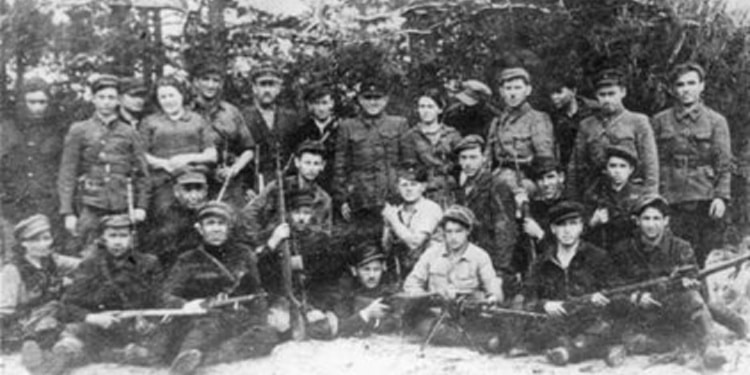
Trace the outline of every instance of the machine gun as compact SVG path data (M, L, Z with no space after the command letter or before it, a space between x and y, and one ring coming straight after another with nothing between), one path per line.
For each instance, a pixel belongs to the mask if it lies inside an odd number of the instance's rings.
M204 310L168 309L170 308L160 309L115 310L105 311L98 314L107 314L120 319L155 317L160 317L167 318L177 316L194 316L205 315L212 309L228 306L237 305L241 303L250 302L266 296L266 293L259 293L228 298L214 299L207 299L201 306Z

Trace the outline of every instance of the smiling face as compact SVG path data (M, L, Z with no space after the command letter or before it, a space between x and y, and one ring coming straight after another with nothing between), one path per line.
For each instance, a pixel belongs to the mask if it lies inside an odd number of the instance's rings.
M193 84L197 91L200 96L207 100L211 100L215 98L218 94L222 85L223 81L221 75L217 73L209 73L195 79L194 78Z
M516 108L525 103L533 88L522 78L516 78L504 81L500 86L499 90L505 104L511 108Z
M368 289L374 289L378 287L386 270L385 263L381 260L374 260L359 266L354 269L355 276L361 285Z
M331 95L329 94L318 98L308 103L309 110L312 117L321 122L329 119L333 115L333 111L335 106L335 102Z
M674 83L675 91L678 99L683 106L689 106L700 101L701 95L705 88L704 82L696 71L687 71L687 72L679 76Z
M659 239L664 232L669 222L669 217L655 207L647 207L636 217L636 222L643 236L649 240L653 241Z
M157 99L161 108L165 113L170 115L177 114L184 110L183 106L184 98L181 92L175 86L159 86L157 89Z

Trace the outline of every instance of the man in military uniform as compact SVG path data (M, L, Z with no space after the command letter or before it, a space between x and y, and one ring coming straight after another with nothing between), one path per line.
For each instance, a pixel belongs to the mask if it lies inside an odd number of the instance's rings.
M462 137L472 134L478 135L485 139L487 135L494 118L500 114L500 111L490 104L489 100L492 95L491 89L484 83L480 81L471 79L461 83L461 91L455 95L456 102L447 108L443 117L443 122L459 131Z
M101 76L92 86L94 104L96 108L95 114L89 119L72 125L65 139L61 165L57 183L60 206L60 213L64 216L65 228L75 237L84 244L90 243L101 216L126 212L128 208L128 192L132 190L134 207L133 216L136 221L144 221L149 199L149 191L144 149L136 130L119 120L117 112L118 98L118 80L112 76Z
M343 121L339 129L334 160L334 201L344 218L354 230L361 232L361 238L378 238L382 226L381 211L388 199L392 199L395 194L393 188L396 182L396 165L404 158L403 137L408 129L406 118L384 114L389 98L382 82L374 79L362 83L358 96L358 101L362 110L359 116Z
M718 368L728 360L719 351L715 341L714 325L709 308L698 290L699 281L683 277L682 284L683 290L645 291L634 292L629 299L630 303L626 309L618 309L620 316L629 327L631 332L626 332L625 342L631 354L645 354L668 350L670 346L669 338L688 332L687 338L696 344L703 357L704 364L710 368ZM672 275L677 268L688 266L698 266L690 244L672 233L669 228L670 220L670 207L665 199L655 194L650 194L641 198L633 208L639 230L630 238L624 239L615 246L612 254L620 281L629 284Z
M232 234L232 228L236 222L236 216L232 207L225 203L211 201L199 210L196 228L202 239L201 243L181 255L164 283L165 294L193 305L202 300L262 293L257 266L257 259L251 247L239 241ZM189 322L182 327L183 335L178 345L180 350L172 363L169 374L180 375L193 374L198 365L231 361L269 354L278 341L278 335L265 323L266 307L264 299L260 298L236 307L212 311Z
M73 276L75 281L66 289L62 299L69 323L49 353L25 349L24 354L28 356L36 352L37 361L26 358L25 363L34 365L28 369L33 374L57 375L67 373L71 367L94 361L114 361L142 365L159 364L167 350L168 330L141 319L121 319L108 311L162 307L170 303L160 294L161 270L156 257L134 251L132 245L131 222L126 215L104 216L101 221L101 233L95 254L82 262Z
M148 93L148 89L142 79L131 77L125 77L120 79L120 86L119 107L118 114L121 121L132 126L137 132L141 119L145 116L146 97Z
M209 122L216 135L216 147L219 153L218 166L215 177L211 182L211 195L216 197L227 179L231 179L226 188L225 197L234 207L242 207L246 202L246 191L252 188L249 170L245 167L251 162L254 152L255 142L239 109L222 99L222 89L225 73L222 65L217 62L206 61L196 65L191 72L193 84L197 94L192 104L192 109L204 117ZM248 170L247 175L241 173Z
M705 72L698 64L689 63L677 66L672 73L672 82L678 103L673 107L655 115L652 121L659 148L660 166L663 172L660 182L661 190L673 208L672 221L677 235L687 240L695 246L695 254L699 265L703 265L708 254L712 250L721 246L726 206L730 198L731 170L730 165L732 156L729 130L726 119L722 115L704 105L701 96L705 86Z
M586 190L601 176L607 162L605 151L608 145L618 145L629 149L639 160L633 180L641 180L647 192L656 192L659 179L659 167L654 132L648 119L645 115L627 110L622 104L627 92L624 77L616 70L608 69L599 73L596 82L596 96L600 106L598 113L587 118L581 123L568 169L568 191L567 195L570 199L581 200Z
M607 161L605 173L596 183L587 190L583 202L587 209L589 232L585 235L588 241L608 251L619 241L630 236L635 227L630 214L631 209L637 200L647 192L640 182L631 179L639 162L635 154L626 147L611 145L605 151Z
M485 162L484 142L480 136L470 135L463 138L456 146L454 151L457 155L461 171L457 179L459 183L454 194L457 204L467 207L476 215L477 219L472 231L471 238L473 243L488 252L492 261L494 268L505 281L509 281L516 273L512 266L512 259L518 232L512 215L515 209L513 193L507 183L491 172Z
M557 156L563 166L567 166L569 162L574 147L581 121L593 114L597 105L595 101L589 99L578 95L578 86L574 79L565 79L563 80L554 80L548 84L549 94L550 99L555 109L551 114L554 129L555 139L557 143Z
M502 71L499 78L500 93L506 106L501 115L495 120L490 128L487 138L487 154L488 160L502 180L517 189L523 188L527 193L533 192L534 185L528 178L528 171L534 158L541 156L554 156L554 136L552 124L547 114L533 109L527 100L532 90L530 74L524 68L509 68Z
M254 182L256 189L260 190L275 177L275 163L277 152L282 158L282 165L284 165L288 157L294 150L284 143L289 138L289 134L295 131L298 125L298 115L292 110L281 106L277 101L282 89L283 79L280 71L271 64L263 64L252 70L250 78L252 83L253 99L253 105L242 108L242 114L250 131L252 138L255 142L255 174Z
M42 213L52 219L53 231L57 235L61 235L57 231L62 229L62 222L57 214L57 199L55 195L55 185L64 135L64 124L58 122L59 119L50 100L49 84L38 78L25 81L20 97L22 104L15 120L7 119L0 124L0 196L2 200L2 214L8 221L15 223L33 214Z

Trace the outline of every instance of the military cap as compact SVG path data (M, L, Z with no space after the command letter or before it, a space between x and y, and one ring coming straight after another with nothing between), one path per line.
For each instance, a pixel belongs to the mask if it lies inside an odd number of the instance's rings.
M698 64L693 62L689 62L687 63L679 64L672 69L671 74L672 82L676 82L681 76L689 72L696 72L702 82L705 78L706 74L704 68Z
M196 166L190 166L176 171L174 179L176 184L182 185L185 184L207 184L206 169Z
M620 145L608 145L605 150L605 154L608 160L612 156L626 160L631 166L635 168L639 163L638 156L632 151L628 148Z
M358 94L361 96L370 97L383 97L387 95L387 91L385 87L384 82L380 79L369 78L363 81L360 86Z
M531 177L535 179L539 179L549 172L554 171L561 171L562 167L558 160L552 156L538 156L533 159L531 167Z
M597 89L604 87L617 86L625 86L625 80L622 72L616 69L605 69L598 73L596 77L594 86Z
M290 189L285 195L286 205L292 209L304 207L309 207L313 205L315 201L315 196L312 190L306 189Z
M119 92L123 94L136 95L144 95L147 93L148 89L143 80L138 78L132 77L124 77L120 79Z
M116 76L107 74L101 74L94 79L91 85L92 92L96 93L101 90L107 88L113 88L119 91L119 84L120 84L119 80Z
M253 83L261 79L274 80L279 82L283 81L282 73L278 67L274 64L270 62L264 62L251 70L250 78Z
M217 74L223 77L225 73L225 69L223 65L217 61L209 60L207 61L203 61L198 63L193 66L190 73L193 78L198 78L203 77L209 74Z
M50 84L42 78L38 77L33 77L24 81L22 89L22 93L25 94L40 91L44 92L47 96L50 96Z
M549 209L548 214L551 224L557 224L565 220L575 218L582 218L585 208L581 203L573 201L567 200L566 201L562 201L556 204Z
M333 97L334 93L333 89L329 85L323 84L316 84L309 87L305 93L304 98L305 102L311 103L316 101L324 97L329 95Z
M428 178L428 173L426 169L421 165L413 161L404 161L397 166L397 176L404 179L423 183L427 182Z
M325 147L322 142L314 140L309 139L304 141L297 147L296 152L296 156L300 156L306 152L320 155L324 156L326 151Z
M207 217L220 217L225 219L231 222L234 220L234 209L228 204L223 202L217 201L210 201L201 206L198 212L198 219L199 221Z
M51 226L48 217L42 214L35 214L19 222L14 228L13 232L16 239L20 241L31 238L45 231L51 230Z
M379 260L385 260L386 256L379 244L375 241L366 241L359 244L354 247L352 263L353 266L358 267L362 266L374 261Z
M467 207L459 205L450 205L445 211L441 220L441 224L444 225L447 221L451 221L456 222L470 229L476 224L476 218L472 210Z
M502 84L510 80L519 78L524 80L527 84L531 82L530 75L527 70L521 67L515 67L511 68L507 68L502 70L499 76L498 82Z
M455 98L468 106L473 106L480 102L489 98L492 94L491 89L487 85L480 81L476 80L467 80L462 83L462 91L455 95Z
M116 214L114 215L109 215L103 216L100 220L100 224L102 228L116 228L131 227L131 222L129 216L125 214Z
M654 193L648 193L639 198L633 205L630 212L634 215L640 215L645 209L649 207L653 207L657 209L661 212L666 216L669 215L669 204L667 200L662 196L658 194Z
M475 134L471 134L464 137L455 145L453 151L456 155L465 150L480 147L478 148L484 149L485 141L481 136Z

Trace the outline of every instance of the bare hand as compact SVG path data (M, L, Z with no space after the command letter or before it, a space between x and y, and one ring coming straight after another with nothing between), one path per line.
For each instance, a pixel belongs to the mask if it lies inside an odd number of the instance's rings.
M524 232L529 236L538 240L543 238L545 234L544 230L541 227L534 219L527 217L524 219L523 228Z
M276 249L281 242L290 237L291 231L290 227L288 223L281 223L275 228L271 237L268 241L268 244L271 249Z
M726 208L725 202L720 198L715 198L712 202L709 209L709 215L711 218L718 219L722 218L725 214Z
M662 305L658 300L654 299L650 292L639 293L635 292L631 297L631 301L634 301L638 307L646 309L654 307L661 307Z
M341 207L341 212L342 216L346 221L350 221L351 219L351 209L348 203L344 203Z
M133 210L133 218L136 223L141 222L142 222L146 219L147 215L145 210L140 208L137 208Z
M563 305L563 301L549 301L544 304L544 309L547 314L554 317L560 317L568 314Z
M598 208L591 217L590 226L595 226L600 224L604 224L608 222L609 222L609 218L608 209L606 208Z
M184 304L182 308L183 311L199 314L205 313L207 311L205 307L205 299L195 299Z
M77 226L78 218L74 215L66 215L64 220L64 224L66 229L73 237L77 237L78 235Z
M690 278L685 277L681 279L682 286L686 289L696 289L700 287L702 283L698 280L691 278Z
M388 223L398 220L398 208L395 206L388 203L386 203L381 213L385 221Z
M383 298L382 297L375 300L362 310L362 315L366 316L368 321L375 319L382 319L389 313L390 307L382 302Z
M608 305L611 301L605 296L601 293L596 293L591 296L591 302L596 306L602 307Z
M93 314L87 314L85 318L85 322L94 325L98 326L102 328L107 329L118 322L119 322L119 318L112 314L106 313L95 313Z

